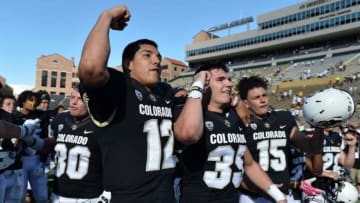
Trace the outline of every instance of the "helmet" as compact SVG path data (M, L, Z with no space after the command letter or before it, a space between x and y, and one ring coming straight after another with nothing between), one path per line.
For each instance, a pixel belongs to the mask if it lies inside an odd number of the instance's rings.
M303 114L306 121L311 125L315 127L325 128L337 126L351 118L355 111L355 103L350 94L345 91L333 88L329 88L320 91L311 96L305 98L303 108Z
M357 201L358 197L358 192L356 188L350 183L346 181L339 183L338 193L337 191L336 200L337 202L346 203L354 203Z

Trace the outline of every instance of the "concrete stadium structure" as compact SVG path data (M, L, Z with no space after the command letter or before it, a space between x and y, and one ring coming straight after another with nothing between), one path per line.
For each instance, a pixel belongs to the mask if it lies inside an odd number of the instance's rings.
M360 0L310 0L301 3L260 15L257 18L257 29L221 37L219 37L208 31L201 31L198 35L194 37L192 44L186 46L186 56L185 60L189 63L189 68L196 68L204 62L217 60L227 63L231 69L235 71L239 69L266 66L272 66L284 63L294 62L314 58L319 58L328 55L334 56L338 54L342 54L352 52L358 52L360 49ZM191 72L181 74L184 76L191 74Z
M236 26L240 26L252 22L251 17L213 27L201 31L194 36L192 44L187 45L185 49L186 57L190 70L182 73L174 79L169 81L173 87L180 86L186 88L190 87L194 70L202 64L211 61L224 62L229 68L234 81L244 76L258 74L267 78L272 88L276 89L276 94L270 93L276 108L292 108L290 100L280 101L275 100L278 92L291 90L295 93L297 91L302 92L305 96L318 88L324 88L328 86L330 81L335 82L334 78L342 78L344 82L341 88L347 90L351 87L354 100L360 103L360 92L357 87L360 81L360 0L308 0L294 5L265 13L257 16L256 20L257 28L237 33L220 36L215 35L217 31ZM305 79L301 76L305 70L311 69L314 78ZM351 83L346 83L344 79L350 76L358 78ZM325 71L330 73L323 78L315 78ZM359 122L360 118L359 109L353 119ZM279 70L282 78L278 78L273 72Z

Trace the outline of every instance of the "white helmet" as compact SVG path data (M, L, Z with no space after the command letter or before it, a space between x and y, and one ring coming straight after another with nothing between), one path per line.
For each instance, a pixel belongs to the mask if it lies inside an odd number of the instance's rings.
M342 203L354 203L357 201L358 197L358 192L356 188L350 183L346 181L345 181L339 184L339 186L338 191L336 197L336 201Z
M311 125L315 127L325 128L337 126L351 118L355 111L355 103L350 94L345 91L337 89L332 88L328 88L320 91L311 96L305 98L303 109L303 114L306 121Z

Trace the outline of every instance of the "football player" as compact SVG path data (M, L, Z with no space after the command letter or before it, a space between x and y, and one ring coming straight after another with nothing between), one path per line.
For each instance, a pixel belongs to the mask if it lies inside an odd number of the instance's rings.
M357 140L355 135L353 131L351 133L350 131L344 134L341 132L339 127L335 128L325 128L324 133L325 137L324 138L322 154L323 164L323 170L321 174L317 176L315 181L311 183L313 187L324 190L330 189L331 190L335 189L334 182L344 178L345 169L350 169L353 167L355 160L355 148ZM322 201L323 199L322 194L310 195L304 193L303 199L312 202ZM307 173L305 179L309 179L311 177L311 173ZM311 168L312 166L310 162L307 162L307 168ZM310 131L309 134L314 132Z
M102 153L104 190L111 192L112 202L119 202L126 203L131 202L146 203L150 202L161 203L159 202L170 203L175 201L173 187L173 179L175 171L176 159L173 153L174 146L173 125L173 111L172 88L167 85L162 85L158 88L161 69L160 65L161 57L156 43L152 40L142 39L128 44L123 51L122 64L123 72L107 67L110 50L109 34L110 30L123 30L130 18L130 13L126 6L120 5L102 12L87 39L83 48L79 66L80 89L82 97L86 104L93 122L99 127L99 143Z
M51 197L52 202L60 203L61 202L66 202L70 203L81 202L97 203L103 190L102 183L102 176L101 153L97 141L98 134L96 132L96 127L91 121L89 114L76 86L71 92L70 101L70 111L58 114L54 118L51 123L51 135L56 143L54 147L55 155L55 175L53 183L53 193Z
M279 185L282 192L288 195L290 187L290 168L289 170L290 148L291 144L297 148L311 156L314 163L313 172L317 174L321 173L322 165L321 157L322 141L322 136L318 130L317 135L311 138L306 137L297 133L297 124L294 118L289 111L278 110L271 110L269 107L269 100L267 94L267 83L261 78L257 76L250 77L241 79L237 85L237 88L243 103L247 107L250 114L251 120L249 127L244 129L243 133L245 134L248 147L254 159L269 176L274 183ZM272 202L271 198L264 194L245 176L241 192L240 202ZM287 199L290 202L294 201L292 196L289 195Z
M239 200L239 195L238 188L242 181L243 173L247 174L250 178L257 185L277 202L285 202L286 197L272 182L266 174L253 159L246 145L246 140L244 134L240 131L244 127L234 108L229 107L231 99L232 84L230 78L227 74L228 70L226 66L222 64L212 63L201 66L196 72L194 77L194 81L184 107L176 121L175 130L175 136L194 138L186 140L186 146L180 156L180 165L183 169L181 185L181 195L180 202L185 203L190 202L203 203L207 202L220 203L237 203Z

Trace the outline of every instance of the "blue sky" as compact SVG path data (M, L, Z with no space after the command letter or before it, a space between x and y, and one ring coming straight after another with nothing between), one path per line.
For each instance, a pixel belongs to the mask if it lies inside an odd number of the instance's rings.
M192 43L192 38L200 31L224 23L251 16L256 20L257 15L301 2L301 0L258 0L254 1L246 0L155 0L151 1L137 0L88 0L84 1L76 0L0 0L0 74L7 79L7 83L13 86L18 85L35 86L35 75L37 58L43 55L49 55L57 53L69 59L74 56L76 67L79 62L83 43L101 11L123 3L128 6L132 15L128 27L122 32L111 31L110 36L112 50L108 66L115 66L120 64L122 48L128 43L140 38L148 38L156 41L163 56L185 61L185 46ZM245 30L245 26L231 29L231 33L236 33ZM226 35L228 31L214 33L222 36ZM250 28L255 30L256 24L252 23Z

